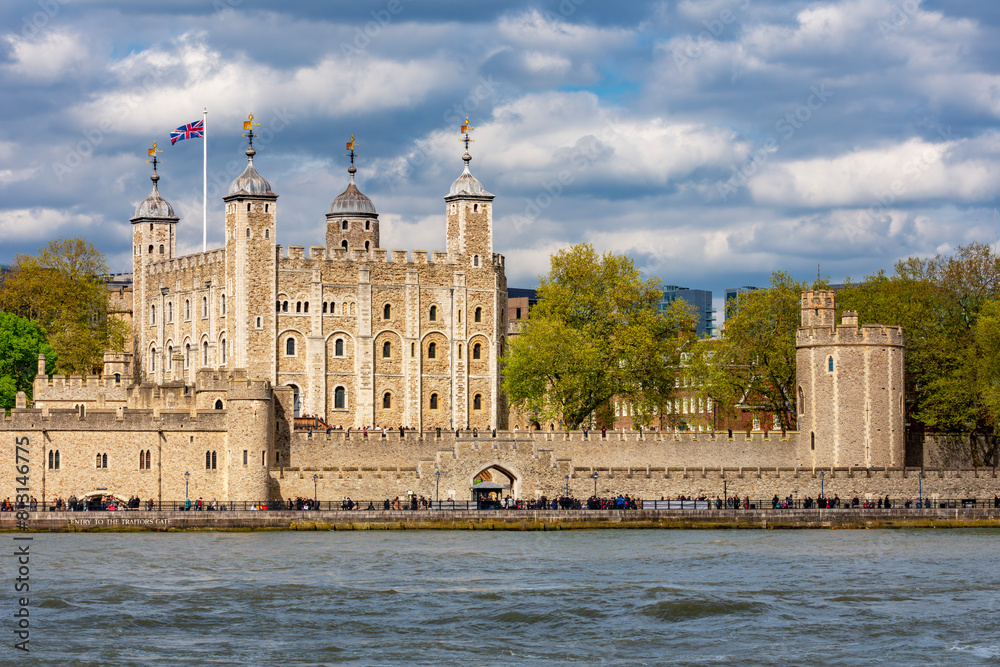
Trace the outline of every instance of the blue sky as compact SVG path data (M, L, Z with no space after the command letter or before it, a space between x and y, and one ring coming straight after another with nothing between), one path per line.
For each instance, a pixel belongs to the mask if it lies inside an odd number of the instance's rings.
M632 257L643 270L671 284L714 290L717 302L726 286L766 284L772 270L783 269L798 277L860 278L909 255L932 255L972 241L993 242L1000 173L1000 75L1000 4L967 0L833 0L824 2L747 0L488 2L392 0L365 2L210 0L140 3L115 0L21 0L0 5L0 114L0 264L60 236L82 234L106 253L114 271L130 270L131 215L150 189L145 150L155 139L164 150L160 190L180 214L179 252L201 250L201 141L169 145L168 132L209 109L209 181L226 185L244 166L241 120L251 111L262 125L256 165L280 197L278 241L283 244L321 245L329 203L347 184L344 143L354 133L360 145L358 184L378 208L386 248L444 249L444 195L462 167L457 127L467 114L476 127L472 171L496 197L495 248L505 255L510 286L533 287L554 250L581 241ZM223 209L218 186L210 185L208 246L222 246Z

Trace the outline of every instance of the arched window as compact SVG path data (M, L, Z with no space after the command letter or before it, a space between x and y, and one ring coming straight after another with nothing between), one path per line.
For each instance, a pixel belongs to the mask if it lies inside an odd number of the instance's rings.
M295 338L289 337L286 341L286 356L295 356Z
M481 357L481 343L475 343L473 347L473 359L478 361Z
M276 312L281 312L281 301L279 300L280 301L276 301Z
M382 354L383 358L391 358L391 343L387 340L383 345Z
M308 302L304 302L304 306L303 311L306 313L310 312L309 311L309 302L307 301Z
M328 308L328 304L325 302L324 301L322 311L325 315L327 312Z
M211 458L211 465L212 469L216 469L217 467L217 455L216 451L212 451Z
M222 410L223 408L223 403L221 399L217 399L214 406L216 410Z
M335 342L335 356L344 356L344 340L338 338Z
M191 356L191 347L190 343L185 344L185 349L184 368L186 369L190 368Z
M190 320L190 301L189 299L185 299L184 305L185 309L185 320Z
M814 432L811 432L810 435L811 446L811 450L815 450L815 436Z
M474 312L474 321L477 323L481 322L482 314L482 309L481 307L477 307Z
M206 469L211 469L211 453L210 451L206 451Z
M56 449L54 459L54 469L60 469L60 451Z
M139 468L140 470L145 469L145 451L140 451L139 456Z
M341 224L341 228L344 232L348 230L348 222L347 220L343 220Z
M256 328L261 329L262 327L262 318L258 316L257 318L256 316Z
M384 409L390 409L392 403L391 392L385 392L383 396L382 404Z
M207 341L203 341L203 367L207 367L209 362L208 361L209 346Z
M101 454L97 454L96 457L96 465L97 469L102 467L102 463Z
M166 370L172 370L172 364L173 350L172 346L168 346L167 349Z
M221 298L221 314L224 316L226 313L226 295L222 293Z
M298 418L301 414L301 398L299 388L295 385L291 385L293 392L293 416Z
M102 455L102 463L101 467L103 468L107 468L108 467L107 460L107 455L106 453Z
M341 245L344 250L348 250L349 249L348 242L347 240L343 240L341 244Z
M264 230L264 235L265 239L269 239L269 228L268 228ZM267 212L267 208L268 206L266 203L265 208L265 212Z
M288 301L283 301L282 304L282 312L288 312Z
M344 387L340 386L336 388L334 394L334 405L335 409L344 409L346 406L346 392Z
M154 247L151 243L148 247L148 253L151 254L152 254L154 250Z
M250 228L246 228L245 234L246 238L248 238L249 239L251 235L251 231ZM248 211L249 209L249 204L248 206Z
M160 244L159 247L159 254L163 255L165 250L165 246L162 244Z
M369 241L365 241L365 250L368 251L370 250L370 243Z
M150 450L146 450L145 457L146 469L151 469L151 454Z
M478 411L482 409L482 398L480 394L475 394L473 401L473 410Z
M150 324L155 326L156 322L156 307L155 305L151 305L150 316Z
M429 409L434 410L438 410L438 395L435 393L431 393L430 398Z
M150 351L150 372L155 373L156 371L156 349L154 346Z
M437 317L437 307L432 305L430 308L429 313L429 320L433 322L434 321L436 321Z
M49 469L53 469L54 457L54 452L50 449L48 456L48 467Z
M118 384L121 382L121 374L117 373L114 376L115 379L115 383Z
M221 364L224 365L227 363L227 350L226 341L223 337L220 344L221 352Z
M383 310L383 320L387 320L391 319L391 304L385 304Z
M428 346L428 359L436 359L436 343L432 342Z
M415 343L412 343L411 341L411 358L415 356Z
M202 317L207 319L208 315L208 302L207 297L203 297L202 302Z
M828 372L832 372L834 368L834 362L832 356L831 356L829 357L828 358Z
M301 313L302 311L302 302L297 302L296 305L296 311L297 313Z
M478 255L474 255L473 260L473 266L478 268L479 264L479 257Z
M173 302L168 302L167 305L167 311L166 322L171 323L169 322L173 322L172 303Z

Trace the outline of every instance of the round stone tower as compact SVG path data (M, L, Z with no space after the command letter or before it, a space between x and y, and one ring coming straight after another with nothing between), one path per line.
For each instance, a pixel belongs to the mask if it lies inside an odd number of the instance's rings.
M267 500L268 496L268 468L274 457L273 436L275 432L272 391L269 382L251 380L238 376L228 379L226 405L228 420L225 489L226 498L231 501Z
M802 461L816 467L898 467L904 465L904 337L902 328L871 324L859 327L857 312L845 311L839 326L835 324L835 293L829 289L802 292L802 326L797 333L797 420L802 439Z

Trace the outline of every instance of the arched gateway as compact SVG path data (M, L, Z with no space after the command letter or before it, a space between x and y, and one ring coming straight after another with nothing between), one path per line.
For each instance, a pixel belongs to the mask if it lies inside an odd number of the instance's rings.
M521 476L506 466L495 462L482 469L471 479L472 500L480 500L499 501L508 496L515 500L521 496Z

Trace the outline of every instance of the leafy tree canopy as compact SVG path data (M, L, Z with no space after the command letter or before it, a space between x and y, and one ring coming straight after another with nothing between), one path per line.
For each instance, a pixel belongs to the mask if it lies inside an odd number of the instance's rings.
M37 322L48 332L49 341L58 358L57 371L68 374L87 374L99 371L105 349L124 349L127 325L119 319L108 317L108 298L106 284L108 270L103 254L82 238L52 240L36 255L18 255L12 272L8 274L0 289L0 309Z
M514 406L547 419L561 419L566 428L577 428L598 411L605 411L613 396L633 404L639 423L647 423L661 410L672 390L680 347L694 338L694 317L681 301L661 316L656 308L663 292L657 279L644 280L629 258L609 253L598 255L588 243L564 249L552 256L550 273L540 279L537 304L504 355L504 390Z
M995 382L1000 372L1000 351L996 348L1000 294L1000 261L988 244L974 243L956 248L953 254L927 258L911 257L897 263L893 276L880 272L856 284L849 284L838 295L838 308L858 310L861 321L904 327L907 398L910 417L937 431L970 435L970 456L977 466L996 461L1000 415Z
M31 397L32 381L36 373L38 354L46 354L46 371L51 372L55 366L55 356L46 339L46 332L37 324L27 319L8 313L0 312L0 408L5 409L14 408L17 391L25 391Z

